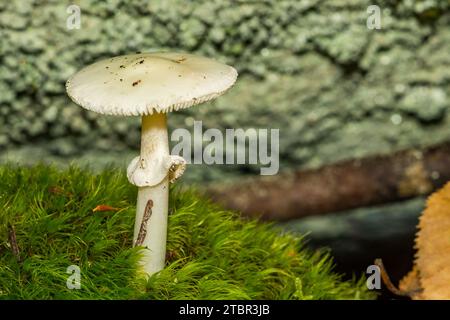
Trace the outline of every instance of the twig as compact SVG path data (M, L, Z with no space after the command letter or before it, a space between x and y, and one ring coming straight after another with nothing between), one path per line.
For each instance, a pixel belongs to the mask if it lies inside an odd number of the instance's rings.
M404 296L411 297L411 293L400 290L396 287L395 287L390 278L386 270L382 261L382 259L375 259L375 264L379 267L381 274L381 275L383 282L389 291L396 295L400 296Z
M16 258L18 262L21 262L20 251L17 242L15 229L13 225L10 225L9 228L8 236L10 245L11 245L11 249L13 254Z
M139 232L137 238L135 242L135 246L141 246L147 234L147 223L150 218L152 214L153 201L149 199L145 208L143 217Z
M284 220L295 219L307 216L343 211L355 208L394 202L428 194L450 180L450 141L427 149L411 149L402 151L389 155L371 157L346 161L328 165L321 168L281 173L274 176L255 177L242 180L237 184L223 184L211 185L205 189L206 194L229 209L237 210L248 216L255 216L270 220Z

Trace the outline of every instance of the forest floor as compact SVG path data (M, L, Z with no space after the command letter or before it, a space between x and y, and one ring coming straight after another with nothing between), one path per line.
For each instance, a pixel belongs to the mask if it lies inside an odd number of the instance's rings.
M342 276L333 271L333 262L327 251L306 249L304 237L293 234L271 224L240 218L238 213L224 210L187 188L171 188L166 269L148 279L141 272L138 264L141 248L132 248L132 235L137 189L129 184L122 171L110 168L98 173L73 166L65 170L43 165L27 167L12 165L0 166L0 299L372 299L376 296L367 290L364 279L344 280ZM76 270L80 271L80 289L73 288ZM92 211L100 205L109 206L109 210Z

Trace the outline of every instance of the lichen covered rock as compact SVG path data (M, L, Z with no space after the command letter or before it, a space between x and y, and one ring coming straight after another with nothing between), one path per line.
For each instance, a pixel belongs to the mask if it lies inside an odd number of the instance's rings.
M181 0L129 1L78 1L81 12L81 28L70 30L66 28L67 3L59 1L44 2L11 0L0 4L0 145L2 159L21 153L15 150L39 146L45 155L56 159L76 158L88 152L101 153L103 158L118 161L117 154L126 154L138 147L139 121L135 119L100 118L96 115L75 107L65 95L64 83L76 70L101 58L138 51L161 50L182 50L213 57L236 67L242 76L235 88L212 107L206 106L183 111L183 116L173 115L169 121L171 127L188 127L186 116L204 121L204 127L227 128L233 127L282 128L280 135L281 167L304 166L312 167L339 160L440 142L450 136L450 117L448 113L450 85L450 18L449 1L377 1L382 13L381 30L369 30L366 25L368 1L243 1L230 3L219 0L186 2ZM230 170L221 166L215 169L220 174ZM30 149L28 158L35 161L34 152ZM199 173L197 179L209 179Z

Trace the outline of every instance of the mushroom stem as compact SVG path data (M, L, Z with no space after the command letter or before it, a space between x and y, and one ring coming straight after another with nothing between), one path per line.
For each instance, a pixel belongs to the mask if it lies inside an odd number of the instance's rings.
M134 232L134 244L148 248L143 252L142 264L146 273L150 275L163 269L165 264L168 209L169 183L168 174L158 184L149 186L139 187L137 201L137 208ZM166 115L162 113L157 113L150 115L142 116L141 156L140 154L139 165L140 169L146 170L148 166L167 161L169 154L169 149L166 119Z

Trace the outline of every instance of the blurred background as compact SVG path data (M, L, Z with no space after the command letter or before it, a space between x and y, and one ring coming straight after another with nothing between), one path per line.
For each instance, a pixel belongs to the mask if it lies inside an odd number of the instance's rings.
M337 0L258 0L250 1L121 0L93 1L11 0L0 2L0 163L9 161L27 164L43 161L65 166L71 163L89 164L95 171L111 163L124 170L129 161L138 153L140 122L138 118L107 117L86 111L71 102L65 92L65 82L70 75L84 66L103 58L140 51L172 50L189 52L211 57L234 66L240 75L235 87L217 101L169 115L169 127L192 130L193 120L202 120L204 128L280 128L280 180L306 171L324 183L319 188L329 188L323 169L344 161L336 195L355 170L355 160L368 170L364 177L369 185L376 179L380 188L393 177L371 176L370 169L380 156L386 164L386 176L398 163L397 151L414 150L422 160L423 151L432 146L444 154L435 169L419 167L419 187L408 193L394 191L367 201L364 186L343 205L330 205L326 209L314 210L314 201L306 212L291 210L280 224L286 229L309 234L309 245L313 247L329 246L339 269L348 276L364 273L375 257L382 257L395 282L410 269L413 256L413 240L418 217L424 205L423 197L449 179L446 142L450 140L450 0L403 0L393 1ZM226 196L246 178L253 187L260 184L259 168L245 165L190 165L182 180L185 185L193 184ZM381 20L379 29L368 29L369 5L379 6ZM73 13L70 4L80 8L80 29L67 28L67 20ZM300 180L294 183L289 199L307 197L296 191ZM275 209L269 219L278 220ZM279 183L277 177L264 183ZM244 209L251 215L259 213ZM228 204L239 209L239 204Z

